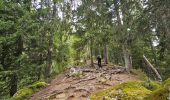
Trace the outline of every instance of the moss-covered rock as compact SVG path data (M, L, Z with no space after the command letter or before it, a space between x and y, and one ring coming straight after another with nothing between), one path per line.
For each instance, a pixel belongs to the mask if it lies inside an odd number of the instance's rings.
M163 87L155 91L146 98L146 100L170 100L170 87Z
M33 93L41 88L43 88L47 86L48 84L44 82L38 82L40 81L36 82L29 86L21 89L17 91L17 92L13 97L12 99L15 100L25 100Z
M18 91L17 92L12 99L17 100L22 100L26 99L29 95L33 93L33 89L29 88L25 88L21 89Z
M151 94L145 99L148 100L170 100L170 78L166 79L168 80L165 80L160 88L152 92L152 94Z
M114 86L111 88L104 90L92 93L90 97L91 99L92 100L104 100L102 99L109 100L114 99L129 100L142 100L146 97L151 93L151 91L145 88L142 84L142 82L132 81L128 81L130 82L127 82Z
M149 80L144 82L143 81L143 86L152 91L159 89L161 86L161 84L160 83L156 81Z
M44 82L38 82L40 81L36 82L29 86L31 88L35 91L35 90L46 87L47 85L48 87L48 84Z

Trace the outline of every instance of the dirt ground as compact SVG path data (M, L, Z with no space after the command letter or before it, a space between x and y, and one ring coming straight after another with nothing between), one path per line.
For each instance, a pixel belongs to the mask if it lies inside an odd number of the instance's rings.
M70 68L63 73L56 76L56 78L52 80L49 86L35 93L31 96L30 100L88 100L89 98L90 93L100 90L108 88L120 83L132 80L139 80L134 76L132 75L127 73L123 67L120 67L112 65L106 65L99 69L97 65L96 64L93 68L86 65L87 66ZM76 73L72 74L72 70L76 71Z

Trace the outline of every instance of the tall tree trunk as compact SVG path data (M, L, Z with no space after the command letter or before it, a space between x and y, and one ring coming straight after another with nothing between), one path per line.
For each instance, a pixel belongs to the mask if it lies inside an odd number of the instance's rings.
M93 62L93 40L91 38L90 45L90 55L91 63L91 67L94 67Z
M47 77L49 77L51 73L52 61L52 48L53 44L52 35L50 37L48 50L47 55L47 65L45 75Z
M124 42L122 44L123 55L124 57L123 56L125 65L127 71L129 72L132 67L132 60L129 52L127 48L127 43L125 39ZM124 25L122 25L119 11L119 5L120 7L119 3L120 4L119 0L114 0L115 11L117 18L117 20L119 28L119 32L122 33L123 33L123 31L122 26Z
M104 49L104 60L105 64L108 64L108 46L105 42Z
M1 58L0 62L1 60L1 65L2 65L4 70L7 70L7 65L5 64L5 60L7 52L8 51L7 46L2 44L2 49Z
M15 71L11 77L10 84L10 96L12 97L17 91L17 82L18 78L17 77L17 73L16 75Z
M150 39L150 44L152 52L154 58L154 62L157 67L157 59L155 51L151 40Z
M170 26L168 26L168 20L165 19L168 19L167 15L164 14L162 17L162 19L165 29L166 33L168 37L169 39L170 37Z
M47 53L47 65L45 75L46 78L50 76L52 67L52 53L53 41L53 37L50 26L49 29L49 33L47 34L51 35L49 37L49 43ZM52 14L51 13L50 11L51 9L51 5L50 7L51 0L45 0L45 4L50 10L49 10L49 14L48 12L47 17L48 21L49 21L51 17L53 17L54 17L55 13L57 12L53 11ZM52 15L54 15L52 16L51 15Z
M125 67L127 72L131 72L130 71L132 68L132 60L129 52L127 48L125 47L127 46L122 46L124 59Z
M17 85L18 83L17 82L18 80L16 72L13 72L12 76L11 77L10 84L10 88L9 93L10 91L10 96L13 96L17 91ZM21 35L19 35L17 41L17 45L16 43L17 47L16 54L15 53L16 57L18 57L22 54L23 48L23 40ZM20 66L20 62L19 62L17 66Z

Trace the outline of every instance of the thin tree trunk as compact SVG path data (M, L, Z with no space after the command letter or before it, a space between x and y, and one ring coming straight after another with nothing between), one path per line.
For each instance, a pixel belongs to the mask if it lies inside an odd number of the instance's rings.
M93 40L91 38L90 45L90 55L91 63L91 67L94 67L93 62Z
M170 27L168 26L168 22L165 20L167 19L165 13L162 17L163 22L166 32L167 35L170 39Z
M104 58L105 64L108 64L108 47L105 43L104 48Z
M18 77L17 79L17 74L14 72L11 78L10 83L10 96L12 97L17 91L17 83Z
M154 56L154 62L157 67L157 60L155 51L151 40L150 43L150 44L153 56Z
M53 40L53 36L51 30L49 29L50 30L49 34L50 34L49 40L49 44L47 54L47 65L45 75L45 77L49 77L51 73L52 69L51 71L52 67L52 54ZM48 20L51 18L49 17L54 17L56 12L54 10L51 15L51 13L50 11L47 15ZM51 0L45 0L46 4L46 6L50 9L51 9L50 6ZM52 14L54 16L51 16ZM54 6L55 6L55 5L54 4Z
M17 86L18 82L17 84L18 78L16 72L14 72L11 77L10 84L10 89L9 93L10 91L10 96L13 96L17 91ZM22 54L23 48L23 43L22 36L20 35L18 36L17 45L17 49L16 56L18 57ZM20 62L19 61L18 66L20 66Z
M129 52L125 46L123 46L122 49L123 49L123 53L125 66L127 72L131 72L130 71L132 68L132 60L130 55Z
M49 42L49 44L47 56L47 64L46 73L46 77L49 77L51 73L52 61L52 50L53 42L52 37L51 35Z

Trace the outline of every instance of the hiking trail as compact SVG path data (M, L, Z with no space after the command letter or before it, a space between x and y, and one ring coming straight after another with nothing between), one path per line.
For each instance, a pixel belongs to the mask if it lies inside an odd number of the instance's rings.
M129 74L126 72L124 67L112 65L103 65L103 67L99 69L97 65L94 65L94 67L90 67L90 65L85 65L81 67L76 67L68 68L67 70L62 73L58 75L50 82L49 86L33 94L30 98L30 100L88 100L89 98L90 93L100 90L108 88L120 83L133 80L139 80L138 78L133 75Z

